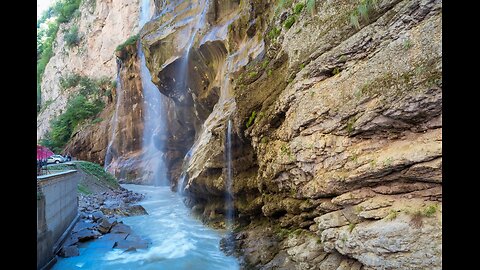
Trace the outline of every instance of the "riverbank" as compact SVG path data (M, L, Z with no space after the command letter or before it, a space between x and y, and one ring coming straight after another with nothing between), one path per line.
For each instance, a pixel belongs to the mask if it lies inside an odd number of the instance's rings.
M117 189L109 190L101 193L85 195L79 193L79 205L80 219L71 232L69 236L58 253L59 256L66 257L78 256L80 253L79 248L81 244L91 240L103 237L107 237L111 248L119 248L128 251L134 251L139 248L148 248L148 241L135 234L129 226L124 224L118 219L125 216L144 215L148 214L142 206L135 204L145 197L141 194L133 192L121 187Z
M193 216L190 210L183 204L183 197L173 192L167 187L161 187L130 185L121 185L127 189L132 195L118 195L124 202L134 198L138 194L143 194L142 199L125 203L130 206L136 205L143 207L148 214L142 215L123 216L116 218L117 224L113 225L108 233L78 244L79 255L66 258L60 258L53 269L195 269L240 269L236 257L226 256L220 249L220 240L223 236L223 232L214 230L206 226L199 220ZM112 242L118 240L117 225L120 229L129 228L131 232L147 243L147 248L130 249L125 245L112 246ZM94 196L99 201L90 200L83 211L97 204L106 210L111 198L105 194L101 196ZM100 219L94 220L98 212L92 211L86 216L88 220L87 225L98 224ZM102 222L109 221L108 212L104 210ZM100 225L93 225L93 228L100 228ZM102 205L102 196L106 197Z

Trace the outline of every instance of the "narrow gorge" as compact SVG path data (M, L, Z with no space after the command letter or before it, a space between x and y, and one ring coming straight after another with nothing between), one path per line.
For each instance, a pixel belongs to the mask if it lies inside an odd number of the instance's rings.
M150 247L146 253L109 253L106 260L124 260L126 270L135 268L129 259L167 269L195 269L195 262L203 269L365 269L442 269L442 0L82 0L70 19L59 23L52 39L51 55L40 74L38 87L37 141L60 153L68 153L77 159L98 163L124 186L151 196L144 202L149 216L133 218L139 231L169 246L168 253L161 246ZM201 256L167 265L169 258L181 258L184 250L222 250L200 265ZM178 249L163 230L169 222L178 224L170 232L178 236ZM85 251L85 260L95 258L95 254Z

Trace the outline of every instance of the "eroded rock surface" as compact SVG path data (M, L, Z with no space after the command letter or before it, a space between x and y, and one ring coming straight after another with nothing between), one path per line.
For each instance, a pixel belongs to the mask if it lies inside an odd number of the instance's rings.
M155 17L140 30L140 40L153 81L163 95L168 97L167 111L168 133L156 140L167 144L168 173L173 188L179 187L187 196L187 204L209 225L225 228L226 158L226 133L228 122L232 124L232 160L235 221L232 253L240 257L244 269L442 269L442 2L438 0L316 1L313 10L306 7L295 13L295 6L304 1L292 1L290 7L269 1L201 1L155 1ZM137 125L140 113L132 102L124 108L132 117L122 143L117 146L118 168L131 175L122 178L141 182L136 172L142 154L135 147L123 152L121 147L133 146L141 127ZM127 91L139 91L134 46L126 49L127 55L119 55L124 67L132 67L128 76L123 75Z
M195 30L196 21L202 14L201 2L190 9L182 5L142 28L142 41L146 48L147 64L160 91L172 99L177 109L193 103L186 111L190 116L181 120L195 131L195 140L183 167L186 175L185 190L189 197L188 203L206 222L219 227L225 226L226 163L225 158L226 128L229 120L233 121L233 193L236 215L235 253L242 258L244 267L248 269L441 269L442 131L442 1L428 0L414 1L386 0L370 2L366 17L358 14L357 23L352 17L361 5L355 1L316 1L313 13L306 8L294 15L293 8L298 1L287 7L269 6L268 1L254 1L217 7L215 2L206 7L205 23ZM189 65L188 77L201 79L188 81L186 93L177 83L180 77L177 72L185 61ZM191 49L188 42L173 42L194 33ZM284 24L293 15L296 20L289 29ZM200 97L216 96L207 102ZM159 13L164 7L156 6Z

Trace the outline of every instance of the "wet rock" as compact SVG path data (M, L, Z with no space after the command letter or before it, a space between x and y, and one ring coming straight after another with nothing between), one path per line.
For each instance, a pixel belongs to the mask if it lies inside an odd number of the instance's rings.
M124 253L127 252L135 252L138 250L134 247L131 247L127 248L124 252Z
M135 235L130 234L124 239L116 241L113 247L116 248L125 249L129 250L130 249L146 249L148 246L148 242L140 237Z
M142 215L146 215L148 214L146 210L140 205L134 205L127 208L127 212L129 215L130 216Z
M235 242L236 238L234 234L232 233L227 233L220 241L220 248L227 256L231 256L234 255L235 249Z
M101 219L101 221L98 226L98 231L103 234L105 234L109 232L111 228L117 224L117 220L110 220L104 217L104 218Z
M128 237L129 234L125 233L107 233L109 234L104 234L101 238L102 241L107 243L106 245L111 247L112 248L114 247L117 242L124 240Z
M71 245L73 246L65 246L61 248L58 254L59 256L67 258L69 257L78 256L79 254L79 250L77 246L75 245Z
M97 210L98 211L96 211L92 213L92 217L93 221L95 221L99 220L104 217L104 214L102 212ZM98 209L98 207L95 208Z
M78 237L77 238L80 242L84 242L89 240L98 238L98 237L102 234L95 230L85 229L83 229L73 234L74 237Z
M119 223L117 224L111 228L110 233L125 233L130 234L132 231L130 227L129 226L122 223Z
M63 244L64 247L66 247L74 245L78 243L78 238L73 236L74 235L70 235L65 241Z
M83 219L81 219L74 227L72 230L72 232L78 232L84 229L93 229L95 226L96 225L90 222L87 222Z

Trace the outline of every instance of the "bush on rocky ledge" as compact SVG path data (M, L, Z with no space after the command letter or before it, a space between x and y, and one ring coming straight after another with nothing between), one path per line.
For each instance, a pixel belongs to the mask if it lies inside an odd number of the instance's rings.
M130 45L131 45L135 44L138 40L139 38L139 34L132 36L128 38L125 42L121 44L116 47L116 52L121 51L126 47Z

